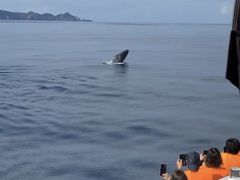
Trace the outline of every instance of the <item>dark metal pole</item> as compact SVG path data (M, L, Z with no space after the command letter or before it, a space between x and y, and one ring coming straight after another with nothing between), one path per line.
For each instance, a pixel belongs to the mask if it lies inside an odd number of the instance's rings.
M231 32L229 45L228 56L227 69L226 74L226 78L235 86L240 90L240 0L235 0L235 4L233 16L232 30Z
M235 0L235 4L233 18L232 30L239 30L239 16L240 4L240 0Z

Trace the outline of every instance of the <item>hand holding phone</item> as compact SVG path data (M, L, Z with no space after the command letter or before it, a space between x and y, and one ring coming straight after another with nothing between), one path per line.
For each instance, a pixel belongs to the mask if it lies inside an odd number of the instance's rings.
M223 149L226 154L227 151L227 147L225 145Z
M160 176L163 176L161 175L166 174L167 170L167 164L161 164L160 171Z
M203 154L204 156L208 154L208 150L203 150Z
M182 166L186 166L187 164L187 154L180 154L179 157L180 160L182 160Z

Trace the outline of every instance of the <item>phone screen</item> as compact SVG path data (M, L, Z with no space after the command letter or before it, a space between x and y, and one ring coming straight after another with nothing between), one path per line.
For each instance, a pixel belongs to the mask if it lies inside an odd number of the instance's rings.
M207 155L208 154L208 150L203 150L203 155Z
M179 157L180 160L182 160L182 165L185 166L187 165L187 154L180 154Z
M163 176L161 175L166 174L167 170L167 164L161 164L160 172L160 176Z
M227 147L226 146L223 148L225 153L226 151L227 153Z

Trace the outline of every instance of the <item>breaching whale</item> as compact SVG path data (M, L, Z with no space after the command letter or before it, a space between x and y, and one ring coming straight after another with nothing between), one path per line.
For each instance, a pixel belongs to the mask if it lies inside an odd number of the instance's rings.
M127 56L129 52L128 48L127 50L124 50L124 51L120 53L115 55L113 61L112 59L112 63L123 63L123 62Z
M106 64L124 64L124 61L127 56L129 52L129 50L127 49L125 50L120 53L115 55L113 60L103 62Z

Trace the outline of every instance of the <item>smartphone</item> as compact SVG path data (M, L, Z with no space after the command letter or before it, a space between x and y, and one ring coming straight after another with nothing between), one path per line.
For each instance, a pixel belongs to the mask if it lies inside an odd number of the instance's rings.
M161 175L166 174L167 170L167 164L161 164L160 171L160 176L163 176Z
M223 148L224 152L227 152L227 147L226 146Z
M182 160L182 165L185 166L187 165L187 154L180 154L179 157L180 160Z
M207 155L208 154L208 150L203 150L203 155Z

